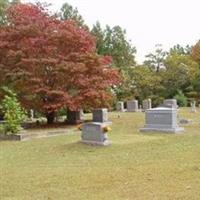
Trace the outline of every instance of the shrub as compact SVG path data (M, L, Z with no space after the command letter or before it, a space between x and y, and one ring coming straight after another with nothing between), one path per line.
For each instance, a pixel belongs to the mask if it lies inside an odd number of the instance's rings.
M181 107L183 107L187 106L187 98L182 91L179 90L175 96L174 98L177 100L177 104Z
M67 112L65 108L61 108L57 113L57 116L66 116L67 114Z
M4 116L5 123L3 125L4 130L6 134L14 134L21 130L21 124L25 118L25 112L21 107L16 97L16 94L12 91L6 88L4 88L7 94L5 95L3 100L2 103L1 108L3 112Z
M164 98L156 95L152 95L148 97L152 100L152 107L156 107L162 104L164 99Z
M5 130L3 124L0 124L0 134L4 134L5 132Z

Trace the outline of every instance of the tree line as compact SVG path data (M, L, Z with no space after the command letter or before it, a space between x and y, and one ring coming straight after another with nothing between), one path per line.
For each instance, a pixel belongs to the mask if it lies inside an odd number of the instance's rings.
M118 87L114 87L113 89L118 100L124 100L135 98L141 101L146 98L152 98L155 106L161 103L166 98L172 98L176 97L180 105L187 106L190 100L200 101L200 69L199 50L200 52L199 42L193 46L188 45L182 46L178 44L173 46L168 51L164 51L161 44L155 44L155 51L145 56L145 60L142 65L138 65L135 60L136 48L132 45L132 41L128 40L126 34L126 30L119 26L110 27L108 24L104 29L98 21L93 26L90 32L96 37L96 52L100 55L107 55L111 56L113 60L112 65L120 70L120 73L123 78L123 82ZM72 19L78 22L79 26L85 26L89 29L83 18L78 12L77 8L73 8L70 4L65 3L61 9L63 13L62 15L64 19Z

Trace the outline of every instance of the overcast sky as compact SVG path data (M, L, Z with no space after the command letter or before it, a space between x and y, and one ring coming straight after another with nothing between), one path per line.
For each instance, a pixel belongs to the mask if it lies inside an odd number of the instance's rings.
M47 0L45 1L52 4L53 10L59 10L62 4L66 2L77 8L87 24L91 27L98 20L103 26L107 24L111 26L119 25L126 30L128 39L131 39L133 45L136 47L137 51L136 59L140 62L144 61L144 56L153 51L156 44L162 44L165 50L167 50L175 44L188 45L186 44L194 45L200 38L200 26L199 22L200 18L200 0ZM25 1L33 2L36 0L23 0Z

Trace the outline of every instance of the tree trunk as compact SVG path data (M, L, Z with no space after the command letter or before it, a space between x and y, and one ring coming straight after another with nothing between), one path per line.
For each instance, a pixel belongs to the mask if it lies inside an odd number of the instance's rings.
M53 124L54 122L55 116L55 112L51 112L51 113L46 114L47 122L47 124Z

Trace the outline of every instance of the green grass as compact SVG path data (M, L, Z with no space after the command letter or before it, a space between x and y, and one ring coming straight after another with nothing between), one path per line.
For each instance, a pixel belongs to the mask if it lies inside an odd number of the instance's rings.
M75 129L70 129L74 134L67 136L62 136L39 139L23 142L0 142L0 199L23 200L61 200L122 200L176 200L174 199L196 200L200 199L200 110L196 113L190 113L189 109L182 109L179 114L181 118L185 118L192 119L192 124L184 126L186 130L184 134L163 134L159 133L143 134L139 133L138 129L144 125L144 113L120 113L120 118L117 117L118 113L111 113L109 118L113 121L112 130L109 136L113 143L110 147L98 147L88 146L78 142L80 139L80 133Z

